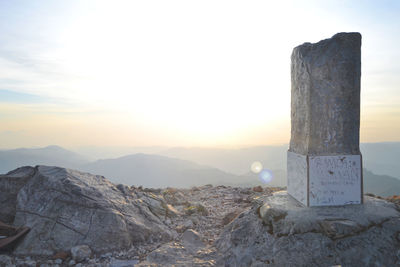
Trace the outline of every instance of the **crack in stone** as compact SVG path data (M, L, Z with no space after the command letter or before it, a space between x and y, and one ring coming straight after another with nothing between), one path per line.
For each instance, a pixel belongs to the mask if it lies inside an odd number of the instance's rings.
M92 212L89 225L88 230L85 235L82 239L83 242L87 237L91 229L93 221L93 219L95 212Z
M17 210L17 212L27 213L33 215L39 216L39 217L47 219L52 221L63 226L68 229L80 235L84 236L86 235L69 226L57 220L58 218L55 219L50 217L33 212L29 211L21 210Z

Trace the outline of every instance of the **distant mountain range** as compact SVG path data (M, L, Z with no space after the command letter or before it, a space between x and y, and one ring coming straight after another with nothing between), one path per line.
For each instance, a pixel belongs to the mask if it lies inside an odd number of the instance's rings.
M6 173L11 170L15 169L22 166L48 165L53 166L58 166L67 168L71 168L75 169L80 167L80 166L89 162L86 158L74 152L70 151L58 146L53 145L42 148L23 148L11 150L0 150L0 173Z
M157 188L162 187L187 187L208 184L221 184L235 186L253 186L257 185L272 186L286 186L286 146L267 147L258 147L232 150L226 149L207 149L195 148L191 149L179 148L168 149L161 152L165 156L139 153L112 159L99 160L90 162L87 158L58 146L49 146L44 148L6 150L0 151L0 173L5 173L18 167L28 165L50 165L76 169L105 176L115 183L120 183L131 185ZM364 192L383 196L400 195L400 179L387 175L378 175L364 168ZM257 175L249 171L251 164L255 161L261 161L264 167L272 171L274 177L267 185ZM375 159L377 161L376 166L383 168L384 162L380 163L379 159L369 154L375 151L381 154L385 152L371 144L367 144L363 147L364 151L364 161ZM381 159L385 160L396 155L387 153L391 156L382 156ZM395 162L388 160L387 163L393 166Z
M160 155L188 160L202 164L212 166L227 172L233 173L237 175L245 175L250 171L250 167L253 162L257 161L261 162L264 167L271 170L282 170L286 169L286 155L288 147L287 145L283 145L279 146L261 146L236 149L202 148L171 148L159 152Z
M210 183L214 184L229 180L236 175L227 173L215 168L201 165L189 161L156 155L140 154L135 154L113 159L98 160L80 167L80 170L104 176L116 183L121 183L129 185L151 187L155 188L172 186L175 187L189 187L197 185L202 185Z
M286 170L286 155L288 148L288 144L277 146L260 146L237 149L196 148L174 148L166 149L157 153L161 155L189 160L201 164L213 166L224 171L240 175L246 174L250 169L251 164L255 161L259 161L263 164L264 168L275 170ZM375 173L383 175L387 175L400 178L400 166L399 162L400 156L400 142L384 142L380 143L361 143L360 147L363 157L363 166L367 169Z
M377 174L383 175L387 175L395 177L400 178L400 142L384 142L382 143L361 143L360 147L363 157L363 163L364 167L368 169Z

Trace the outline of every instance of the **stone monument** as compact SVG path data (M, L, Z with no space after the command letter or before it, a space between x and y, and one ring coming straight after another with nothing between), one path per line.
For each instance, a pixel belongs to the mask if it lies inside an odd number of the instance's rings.
M361 204L363 199L362 157L359 148L360 102L361 52L361 35L357 33L338 33L329 39L323 40L315 44L305 43L295 48L291 56L291 136L290 145L287 155L287 190L290 195L306 206L330 206L352 204Z

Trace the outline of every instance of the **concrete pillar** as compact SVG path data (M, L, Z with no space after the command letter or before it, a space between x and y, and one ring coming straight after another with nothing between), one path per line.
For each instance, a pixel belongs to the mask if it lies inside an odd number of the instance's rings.
M357 33L338 33L329 39L323 40L315 44L307 43L294 48L291 58L291 137L287 160L288 193L306 206L329 206L362 203L362 161L359 146L360 102L361 50L361 35Z

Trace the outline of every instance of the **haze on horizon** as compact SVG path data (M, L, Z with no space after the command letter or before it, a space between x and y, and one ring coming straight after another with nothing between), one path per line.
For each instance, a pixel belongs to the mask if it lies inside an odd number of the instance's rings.
M356 31L362 33L361 142L399 141L400 123L400 52L398 48L400 39L400 2L396 1L251 1L49 1L24 1L0 1L0 112L0 149L9 148L43 146L54 144L67 147L90 146L246 146L288 143L290 135L290 55L294 47L305 42L316 42L330 37L336 33Z

